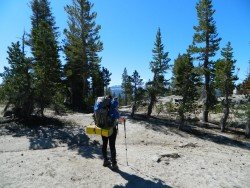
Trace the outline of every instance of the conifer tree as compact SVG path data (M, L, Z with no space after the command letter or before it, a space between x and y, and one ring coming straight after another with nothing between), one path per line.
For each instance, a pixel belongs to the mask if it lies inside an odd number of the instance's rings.
M233 75L235 68L235 64L236 60L233 59L233 49L230 42L228 42L225 48L222 48L221 55L222 55L222 59L220 59L216 62L215 67L215 84L222 94L223 98L224 96L226 98L222 101L223 109L223 116L220 123L221 125L221 131L224 132L225 130L226 124L230 111L230 101L229 97L233 92L234 86L235 88L234 81L235 81L237 76Z
M32 53L34 57L34 73L35 81L34 79L36 103L38 103L42 116L45 107L53 103L54 97L61 88L61 63L59 57L59 46L57 41L58 37L57 29L55 25L55 21L51 11L50 4L47 0L32 0L31 3L32 12L31 21L32 25L30 39L30 44Z
M2 93L4 99L7 103L5 110L7 110L9 105L14 105L14 114L19 117L23 118L27 118L31 114L33 110L33 99L32 80L32 76L30 71L32 67L32 63L31 59L25 56L24 47L24 35L23 37L23 45L21 48L20 42L12 43L7 52L9 57L7 59L10 67L4 67L4 72L0 75L3 79Z
M196 55L195 58L201 62L202 68L202 73L204 76L204 85L205 97L203 109L203 121L208 123L208 114L212 104L213 104L213 85L214 63L211 59L219 49L219 43L221 39L218 35L216 28L215 21L213 17L215 10L213 9L212 0L201 0L197 3L196 7L198 19L198 26L194 26L195 33L193 37L193 43L190 47L188 51Z
M177 59L175 60L173 70L173 82L176 94L182 96L182 100L179 107L178 111L180 118L181 122L179 128L180 129L181 129L183 125L185 120L185 116L183 115L187 112L190 112L193 108L195 100L198 98L197 86L199 85L199 79L198 75L195 71L192 60L190 54L182 54L184 55L179 55Z
M102 68L103 82L103 83L105 90L105 95L111 94L111 92L110 88L108 88L109 85L111 80L110 75L111 77L112 73L110 73L108 69L103 67Z
M90 77L92 81L90 88L92 89L92 99L94 102L96 98L104 95L104 82L103 75L100 63L101 63L101 59L98 55L98 51L99 53L103 48L103 46L101 42L96 40L100 38L101 37L97 36L99 38L90 38L89 42L89 50L87 50L88 61L90 69ZM98 34L98 30L97 33L95 34ZM98 45L97 43L98 41Z
M153 54L153 61L150 62L150 68L153 74L153 80L148 82L146 85L147 85L148 95L149 93L150 102L148 108L147 116L151 116L152 110L157 100L157 96L160 95L164 94L166 87L167 82L164 77L164 75L169 67L169 64L170 58L168 58L168 52L164 52L164 45L162 44L162 40L160 28L159 28L156 35L156 40L154 44L154 49L152 50Z
M118 98L118 99L120 106L124 104L124 101L122 97L121 93L119 93Z
M248 71L246 77L246 79L242 82L241 87L242 92L246 97L250 97L250 61L247 63L249 64Z
M127 70L125 67L122 75L122 84L121 86L123 90L124 98L124 102L126 106L127 106L131 99L132 91L131 79L127 72Z
M71 96L72 106L73 110L80 111L88 109L87 102L90 92L91 87L89 81L91 75L95 77L93 82L92 89L96 86L97 82L101 85L103 84L100 77L100 67L95 64L100 64L100 59L98 56L98 52L102 51L103 45L100 39L99 33L100 25L96 25L95 20L98 13L91 11L94 5L87 0L72 0L72 5L68 5L64 8L68 15L68 28L64 32L66 38L64 47L64 51L66 55L66 60L65 71L67 79L68 86L71 91ZM95 66L91 73L90 69L91 66ZM98 92L102 93L102 90Z
M134 117L134 114L143 98L144 90L142 88L143 83L143 79L141 79L139 73L135 70L132 75L131 77L132 93L133 91L132 96L132 109L131 116Z
M105 93L107 96L112 95L112 92L110 87L107 87L106 91L105 92Z

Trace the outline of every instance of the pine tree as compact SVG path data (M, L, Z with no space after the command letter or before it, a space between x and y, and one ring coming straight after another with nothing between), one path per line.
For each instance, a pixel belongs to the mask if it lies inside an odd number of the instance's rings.
M235 86L234 83L235 79L236 81L236 77L237 76L233 75L235 68L235 64L236 60L233 59L233 49L230 42L228 42L225 48L222 48L221 55L222 55L222 59L220 59L216 62L215 67L215 84L225 98L222 102L223 107L223 111L224 113L220 123L221 125L221 131L224 132L225 130L226 123L230 112L230 101L229 97L233 92Z
M100 63L101 63L101 58L98 56L98 52L102 51L103 47L103 44L99 41L100 37L98 34L99 29L99 25L98 27L94 34L95 36L95 38L90 37L90 40L88 41L89 45L89 50L87 50L89 67L90 67L90 77L92 81L91 85L92 91L92 99L94 102L96 98L104 95L104 82L103 75Z
M132 109L131 116L134 117L134 114L143 98L144 90L142 88L143 83L143 79L141 79L139 73L135 70L132 75L131 77L132 91L133 91L132 98Z
M13 105L14 109L13 113L17 116L22 118L26 118L32 113L33 109L33 99L32 80L32 76L30 72L32 65L31 59L25 56L24 47L24 35L23 38L23 45L21 50L20 42L12 43L7 52L9 57L7 59L10 67L4 67L4 72L0 75L3 79L2 93L4 99L7 103L5 110L11 105Z
M132 91L131 79L128 74L127 71L127 70L125 67L122 75L122 84L121 86L123 90L124 98L124 102L126 106L127 106L131 99Z
M47 0L31 0L31 7L33 13L31 17L32 26L30 40L31 50L35 60L34 65L34 73L35 81L34 79L36 102L38 103L42 116L45 107L53 103L54 97L61 88L61 63L59 57L59 46L57 40L58 36L57 29L55 25L55 21L51 11L50 4Z
M96 12L92 12L93 4L86 0L72 0L72 5L68 5L64 8L68 15L68 29L65 29L64 33L66 37L64 48L65 53L67 62L65 66L65 71L67 79L68 86L71 91L71 105L73 110L80 111L88 109L87 101L88 101L91 85L90 87L89 79L92 75L93 84L91 89L93 90L97 83L103 84L100 77L101 73L100 67L95 64L99 64L101 60L98 56L98 52L102 51L103 45L100 39L99 33L100 25L96 25L95 21L97 14ZM99 89L98 93L102 93L102 89ZM94 66L94 70L89 69Z
M100 64L97 64L95 63L90 65L91 74L90 75L92 79L91 87L91 91L93 99L95 99L100 96L103 96L104 94L104 81L103 72L102 72Z
M162 40L160 28L159 28L156 35L156 40L154 44L155 46L153 50L152 49L153 55L153 61L150 62L150 68L153 74L153 80L148 82L146 85L147 85L147 89L149 94L150 102L148 108L147 116L151 116L152 110L157 100L157 96L160 95L164 94L164 93L166 89L166 85L167 81L165 80L164 75L169 68L169 64L170 58L168 58L168 52L164 52L164 45L162 44Z
M246 77L242 83L241 86L242 93L247 97L250 97L250 61L247 63L249 64L248 71Z
M106 91L105 91L107 96L112 96L112 92L110 87L107 87Z
M119 93L118 98L118 99L120 106L124 105L124 101L122 97L121 93Z
M179 128L180 130L183 126L185 119L184 113L189 112L194 108L194 103L198 96L197 87L199 84L199 79L198 75L195 71L192 60L191 56L188 54L182 54L184 55L179 55L177 59L175 60L173 70L173 82L176 94L182 96L182 101L180 104L178 111L180 118L181 122Z
M246 107L247 107L245 114L247 118L246 126L245 129L245 134L247 138L250 138L250 100L248 97L248 103Z
M102 70L103 79L103 83L105 90L105 95L110 95L111 93L110 88L108 87L110 83L111 80L110 75L111 77L112 73L110 73L108 69L103 67Z
M190 47L189 52L197 55L196 59L202 62L202 67L204 78L204 82L205 98L203 110L203 121L208 123L208 114L212 104L213 104L213 91L212 87L214 70L214 63L211 59L219 49L219 43L221 39L218 36L215 23L213 16L215 12L213 9L212 0L201 0L196 5L198 20L198 26L194 26L195 33L193 39L193 43Z

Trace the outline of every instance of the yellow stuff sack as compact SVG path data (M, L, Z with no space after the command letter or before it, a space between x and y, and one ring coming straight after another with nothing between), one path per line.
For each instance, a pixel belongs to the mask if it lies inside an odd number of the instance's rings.
M113 131L113 128L100 128L95 125L88 125L86 128L86 133L88 134L92 134L101 135L106 137L110 137L108 136L112 135Z

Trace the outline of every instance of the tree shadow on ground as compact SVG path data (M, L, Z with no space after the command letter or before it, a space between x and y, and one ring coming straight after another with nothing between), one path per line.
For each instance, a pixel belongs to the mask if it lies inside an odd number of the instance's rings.
M85 133L83 129L79 129L79 126L75 126L74 124L68 122L64 122L55 118L49 117L33 116L27 120L18 120L8 121L10 120L1 121L4 119L0 119L0 136L3 135L11 135L14 137L20 137L25 136L29 139L30 143L29 149L33 150L44 149L48 149L57 147L60 145L66 145L69 150L77 150L78 154L86 158L95 158L96 155L101 158L101 147L99 141L91 141L89 137Z
M194 126L186 125L187 126L183 127L181 131L185 132L186 133L190 134L201 139L202 139L214 142L215 143L229 146L238 147L244 149L250 150L250 145L249 143L245 143L223 135L209 132L199 129L198 128Z
M134 118L131 118L129 113L127 112L122 112L124 116L125 116L133 123L135 123L140 124L145 126L145 128L150 129L156 131L162 132L166 134L170 132L177 134L182 137L187 137L186 133L193 136L201 139L210 141L215 143L229 146L238 147L244 149L250 150L250 143L248 142L243 142L229 137L224 133L223 135L219 132L220 128L213 125L214 126L208 125L204 126L204 124L195 122L191 122L189 125L185 125L180 131L178 128L179 124L179 120L173 120L169 118L169 119L165 117L155 117L151 116L149 119L146 115L140 114L135 115ZM236 135L242 135L243 133L235 130L229 129L227 133L230 133ZM213 133L212 131L208 130L213 130Z
M166 185L163 181L159 179L155 179L156 182L149 180L147 180L143 178L133 174L130 174L126 172L120 170L120 169L114 172L118 173L122 178L123 178L128 181L126 185L117 185L113 187L116 188L124 187L129 188L139 187L148 188L171 188L170 186Z

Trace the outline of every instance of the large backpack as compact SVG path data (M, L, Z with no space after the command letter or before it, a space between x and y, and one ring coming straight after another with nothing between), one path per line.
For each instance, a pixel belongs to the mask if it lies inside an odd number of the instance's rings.
M94 109L94 117L96 126L100 127L101 128L105 128L112 127L114 124L113 120L110 116L109 111L110 111L111 99L107 97L98 97L95 104Z

